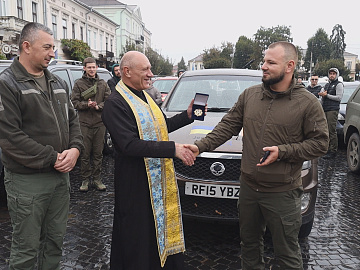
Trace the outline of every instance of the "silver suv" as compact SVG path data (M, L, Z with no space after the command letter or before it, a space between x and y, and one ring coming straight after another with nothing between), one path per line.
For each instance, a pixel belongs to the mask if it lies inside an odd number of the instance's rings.
M239 192L239 180L242 155L242 131L213 152L205 152L198 156L194 165L190 167L184 166L179 159L174 159L175 168L181 199L182 210L184 217L188 217L217 220L238 221L237 200ZM208 105L208 111L204 121L196 121L189 125L169 134L171 140L181 143L191 143L202 138L214 128L228 110L234 105L242 91L253 85L261 83L262 72L257 70L221 69L210 69L208 70L186 71L175 84L162 105L162 109L167 116L171 116L181 111L186 110L192 98L194 98L196 92L200 93L209 94ZM317 160L303 162L302 174L304 193L302 197L302 226L298 237L305 237L309 235L313 224L318 183L318 173Z

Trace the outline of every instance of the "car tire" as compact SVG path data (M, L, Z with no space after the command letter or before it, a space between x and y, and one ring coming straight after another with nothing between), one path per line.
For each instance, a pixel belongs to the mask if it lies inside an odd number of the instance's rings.
M355 133L353 133L350 137L347 146L347 160L348 166L350 170L351 171L358 174L360 173L360 138L359 134Z
M105 140L103 153L108 155L113 154L114 150L113 147L114 149L111 137L108 131L106 130L105 136Z
M303 224L302 225L300 229L298 236L298 238L304 238L308 236L309 236L310 233L312 229L313 225L314 217L307 223Z

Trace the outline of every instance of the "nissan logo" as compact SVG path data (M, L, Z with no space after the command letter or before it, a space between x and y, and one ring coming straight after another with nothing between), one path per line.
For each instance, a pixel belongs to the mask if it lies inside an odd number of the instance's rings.
M218 176L219 176L223 174L225 170L225 166L220 162L215 162L210 166L210 170L213 175Z

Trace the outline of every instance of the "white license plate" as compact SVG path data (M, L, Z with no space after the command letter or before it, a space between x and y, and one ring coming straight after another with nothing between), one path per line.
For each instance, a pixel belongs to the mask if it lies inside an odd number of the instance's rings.
M188 195L205 197L224 198L234 199L238 199L240 190L239 186L227 185L215 185L189 182L185 182L185 194Z

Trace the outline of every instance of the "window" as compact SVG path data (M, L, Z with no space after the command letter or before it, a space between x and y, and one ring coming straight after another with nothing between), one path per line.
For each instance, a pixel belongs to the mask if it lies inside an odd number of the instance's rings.
M54 39L57 39L57 20L56 15L52 15L52 28Z
M32 16L33 22L37 22L37 6L38 4L34 2L32 2Z
M346 66L348 70L351 70L352 62L353 61L346 61Z
M90 36L91 32L89 29L87 32L87 37L88 41L87 39L87 43L91 48L91 37Z
M82 26L80 26L80 40L84 41L84 31L82 30L84 30Z
M103 34L100 34L100 51L104 50L103 49Z
M66 39L67 37L67 20L66 19L62 19L62 23L63 33L63 38Z
M94 32L94 49L98 48L97 47L97 34L98 33Z
M110 51L113 52L113 41L114 40L110 39Z
M23 19L23 0L17 0L17 4L18 18Z
M75 23L72 23L72 39L75 39L76 35L75 27Z
M70 90L71 92L72 88L70 81L69 76L66 70L57 70L52 72L54 74L55 74L65 81L68 85L69 90Z
M108 37L104 38L106 39L105 45L106 44L105 50L108 51Z

